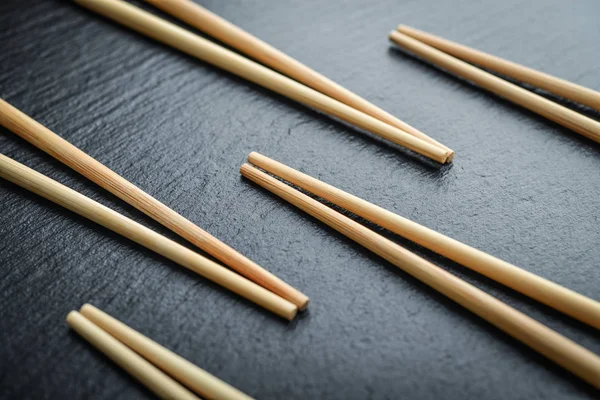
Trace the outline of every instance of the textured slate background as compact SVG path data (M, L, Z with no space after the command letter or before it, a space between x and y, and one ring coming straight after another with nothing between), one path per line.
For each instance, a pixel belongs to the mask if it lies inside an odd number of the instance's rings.
M600 146L400 52L388 43L385 34L399 23L405 23L600 90L600 3L595 0L377 1L201 1L211 9L452 147L457 155L452 166L439 167L407 151L335 121L122 28L67 2L10 0L0 3L0 95L68 140L312 297L311 310L289 324L141 247L5 181L0 181L0 397L42 399L84 398L111 399L153 398L145 389L74 334L63 323L66 313L89 301L247 393L261 399L394 399L398 398L587 399L599 393L555 365L382 260L239 176L238 168L253 149L591 297L600 299L600 238L598 210L600 203ZM169 236L173 235L130 207L2 128L0 134L1 152ZM409 247L599 354L600 333L428 252ZM600 120L600 114L581 109Z

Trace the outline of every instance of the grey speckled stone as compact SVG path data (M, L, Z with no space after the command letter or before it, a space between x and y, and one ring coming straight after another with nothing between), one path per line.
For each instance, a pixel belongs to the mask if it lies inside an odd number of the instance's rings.
M411 153L335 121L122 28L64 1L4 0L0 6L0 95L79 147L310 296L311 310L289 324L141 247L5 181L0 181L0 397L38 399L115 399L152 398L151 394L65 327L66 312L89 301L251 395L261 399L440 399L587 399L599 393L514 340L352 242L239 176L238 168L253 149L598 300L600 277L600 146L401 52L386 41L387 32L402 22L600 90L600 4L597 0L417 1L202 1L204 5L452 147L457 153L454 164L440 168ZM167 235L174 236L132 208L8 132L0 128L0 151ZM409 245L414 250L599 354L600 333L430 253Z

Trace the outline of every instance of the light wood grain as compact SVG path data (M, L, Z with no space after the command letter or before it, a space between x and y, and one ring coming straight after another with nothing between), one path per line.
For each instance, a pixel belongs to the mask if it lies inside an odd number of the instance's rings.
M531 318L489 295L472 285L460 279L363 226L248 164L244 164L241 168L242 175L328 225L339 232L377 254L411 275L537 351L596 387L600 389L600 358L593 353Z
M293 319L298 309L295 305L247 279L171 240L112 210L73 190L11 159L0 153L0 177L12 182L130 239L151 250L181 265L271 311L280 316L289 320Z
M389 36L392 41L423 59L456 75L473 82L485 89L559 124L600 143L600 123L585 116L493 75L432 47L398 31L392 31Z
M212 12L190 0L146 0L147 2L185 22L197 29L217 39L235 49L305 85L360 111L423 140L447 150L452 150L408 124L404 122L312 69Z
M248 158L249 162L295 185L404 237L422 246L469 268L594 327L600 330L600 303L580 294L460 242L346 192L253 151Z
M486 69L545 90L560 96L591 107L600 110L600 92L582 86L571 82L501 58L451 41L404 25L399 25L396 30L426 44L453 56Z
M95 12L111 19L154 39L227 71L296 101L342 120L439 162L446 163L452 158L453 153L423 140L368 115L272 70L209 41L201 37L127 3L119 0L74 0L79 4Z
M204 398L224 400L252 400L252 398L200 368L194 364L150 339L94 306L87 304L81 307L80 313L86 318L146 359L172 377Z
M200 400L194 394L158 369L150 363L76 311L72 311L67 316L66 320L69 326L92 345L106 355L160 398L174 400Z
M5 101L0 98L0 124L102 187L138 209L246 277L273 292L297 305L302 310L306 308L309 302L308 297L224 243L119 175Z

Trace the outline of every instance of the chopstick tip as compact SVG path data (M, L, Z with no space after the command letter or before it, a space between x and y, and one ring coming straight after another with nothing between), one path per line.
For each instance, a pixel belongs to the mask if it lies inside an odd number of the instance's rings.
M307 309L310 302L310 299L307 297L305 297L305 299L302 303L297 305L299 311L304 311Z
M80 307L80 313L85 315L88 311L89 312L96 310L96 307L88 303L86 303Z
M66 319L65 319L68 325L72 325L72 322L80 316L80 313L74 309L67 314Z
M252 159L257 157L260 156L260 153L256 152L257 151L253 151L249 153L248 157L248 161L251 162Z

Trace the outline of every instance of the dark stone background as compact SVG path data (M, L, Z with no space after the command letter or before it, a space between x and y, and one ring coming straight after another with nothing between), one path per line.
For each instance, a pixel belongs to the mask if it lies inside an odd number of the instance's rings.
M42 399L110 399L153 398L145 389L66 327L64 316L88 301L258 399L395 399L399 398L582 399L597 397L598 392L513 339L347 239L239 176L238 169L252 149L257 151L595 299L600 299L600 228L600 145L404 54L387 41L387 32L402 22L490 52L595 89L600 90L600 2L593 0L344 1L201 1L204 5L455 149L455 163L442 167L371 135L356 130L111 23L68 2L17 0L0 4L0 96L311 297L310 310L290 324L149 251L6 181L0 182L0 397ZM167 230L3 128L0 132L1 152L169 236ZM600 354L600 333L426 251L409 247L593 351ZM598 119L600 113L578 108Z

